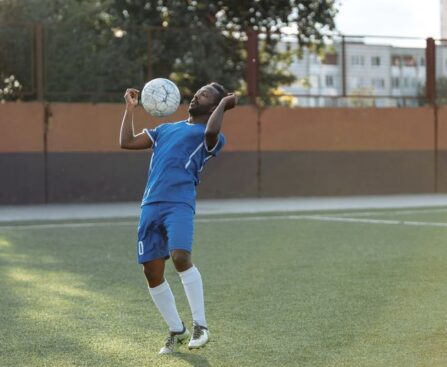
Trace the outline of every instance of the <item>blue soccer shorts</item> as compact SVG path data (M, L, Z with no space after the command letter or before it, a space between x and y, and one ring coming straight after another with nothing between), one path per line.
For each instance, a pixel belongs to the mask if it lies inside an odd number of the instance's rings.
M194 227L194 211L192 207L185 203L167 202L157 202L144 205L141 209L140 220L138 228L137 255L138 264L144 263L156 259L162 258L166 259L170 257L170 252L174 250L179 249L191 252L193 239Z

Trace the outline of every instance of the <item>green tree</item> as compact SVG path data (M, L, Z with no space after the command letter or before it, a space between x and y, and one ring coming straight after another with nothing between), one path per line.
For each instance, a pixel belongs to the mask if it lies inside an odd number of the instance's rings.
M44 27L44 56L45 98L54 101L111 101L121 99L124 87L141 85L146 78L142 73L143 68L134 61L126 57L129 45L123 37L117 37L109 22L110 16L103 10L107 8L108 1L67 0L2 0L0 4L0 46L12 44L10 48L0 47L0 52L12 57L0 58L0 72L6 75L14 75L23 86L25 92L33 89L33 46L32 39L34 23L42 23ZM20 29L18 42L11 43L11 33L15 34ZM21 52L25 46L27 51Z
M245 91L246 30L253 29L262 33L260 37L259 90L264 103L273 103L269 97L278 86L294 82L294 77L288 70L292 56L290 52L279 53L275 45L282 39L276 34L286 26L295 28L297 42L302 46L314 45L317 49L323 45L323 36L326 31L334 29L335 0L254 0L250 1L170 0L4 0L0 2L0 22L43 22L45 26L45 47L46 87L47 97L53 100L91 100L93 95L95 100L114 100L128 86L141 87L147 79L148 28L151 28L150 62L154 76L167 77L176 80L186 100L203 84L215 79L231 90ZM16 72L18 80L26 87L30 75L25 72L26 66L21 66L22 71ZM0 64L0 72L10 75L10 65ZM0 46L7 41L0 31Z
M245 31L252 29L263 34L259 44L259 83L258 88L263 104L271 104L275 99L271 97L272 93L278 86L292 83L296 78L287 70L293 60L290 52L278 53L276 45L282 39L276 35L286 26L295 28L297 41L300 46L311 46L319 49L324 46L323 38L326 31L335 29L334 20L336 12L335 1L307 0L272 0L244 1L236 0L224 1L162 0L156 1L134 0L112 0L109 11L115 25L127 31L131 44L137 28L146 27L160 27L153 34L152 41L153 67L154 75L169 77L178 83L184 96L188 98L202 85L212 80L219 81L231 90L236 89L246 91L245 78L246 64ZM133 50L137 55L146 51L137 47Z

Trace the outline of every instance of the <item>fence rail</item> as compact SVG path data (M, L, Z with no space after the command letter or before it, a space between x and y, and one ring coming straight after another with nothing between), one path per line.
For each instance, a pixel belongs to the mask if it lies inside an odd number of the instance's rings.
M411 106L447 104L447 40L441 40L387 36L331 35L322 49L317 51L299 46L291 34L275 34L274 50L269 45L267 36L253 31L232 35L178 29L150 28L134 34L116 31L113 37L78 31L69 27L24 23L0 25L0 100L22 100L114 102L122 99L123 90L130 86L141 88L147 80L157 76L171 78L180 86L184 99L188 100L201 80L224 80L230 90L239 90L242 102L254 104L301 106L305 107L344 106L406 107ZM129 38L133 46L129 46Z

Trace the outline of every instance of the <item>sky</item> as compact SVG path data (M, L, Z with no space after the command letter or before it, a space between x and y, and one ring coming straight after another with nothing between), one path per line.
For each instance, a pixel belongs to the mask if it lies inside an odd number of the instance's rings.
M336 18L336 24L339 31L346 35L381 35L394 36L417 37L425 38L429 37L440 38L440 0L338 0L339 4L339 12Z

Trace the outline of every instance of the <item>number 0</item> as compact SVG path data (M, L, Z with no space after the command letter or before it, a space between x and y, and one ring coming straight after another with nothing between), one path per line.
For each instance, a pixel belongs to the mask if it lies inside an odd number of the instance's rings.
M143 255L144 254L144 250L143 243L144 242L140 241L138 243L138 251L139 255Z

